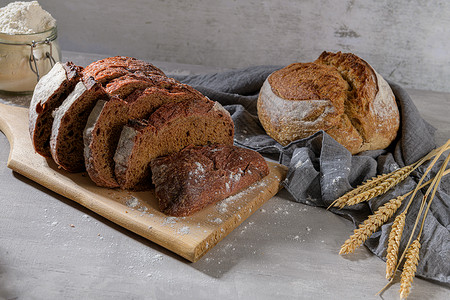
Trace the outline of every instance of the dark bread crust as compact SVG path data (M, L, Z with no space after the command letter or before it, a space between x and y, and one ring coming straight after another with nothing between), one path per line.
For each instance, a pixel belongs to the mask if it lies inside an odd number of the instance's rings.
M281 144L286 145L295 140L307 137L320 130L324 130L353 154L368 150L382 149L387 147L395 139L399 126L399 114L393 93L386 81L366 62L355 55L350 53L335 53L323 52L314 63L295 63L271 74L263 85L258 100L258 116L267 133Z
M161 106L152 114L148 120L134 121L130 122L123 129L114 158L116 179L122 189L145 189L149 187L150 169L150 161L154 158L176 152L190 145L225 144L232 145L234 136L234 124L228 112L220 104L203 98L173 103L168 103Z
M30 103L29 112L29 130L33 146L36 152L45 157L51 157L50 146L49 144L53 120L52 113L63 101L72 90L77 83L81 76L82 68L73 64L72 62L67 62L63 64L58 63L44 76L40 80L36 86Z
M196 147L190 146L169 156L162 157L152 160L151 164L152 178L155 188L155 194L159 201L159 208L166 214L178 217L190 215L209 205L217 202L237 193L263 178L269 174L269 169L265 160L260 154L254 151L230 145L211 145Z
M118 56L110 57L94 62L85 68L84 73L84 78L93 77L98 82L104 85L115 78L132 74L139 76L145 77L154 75L165 76L164 72L155 66L147 62L130 57Z

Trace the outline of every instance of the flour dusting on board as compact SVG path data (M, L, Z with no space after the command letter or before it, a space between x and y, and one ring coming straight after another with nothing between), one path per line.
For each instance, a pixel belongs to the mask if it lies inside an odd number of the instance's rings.
M132 196L126 200L125 205L131 209L134 210L141 212L141 217L145 215L151 217L154 215L149 213L148 212L148 207L142 204L139 200L139 199L133 196Z
M256 190L264 187L267 186L267 181L264 179L260 181L259 182L252 185L246 189L238 193L220 201L215 205L216 210L221 214L225 214L229 212L229 208L232 207L235 202L241 200ZM230 177L236 178L241 175L238 173L234 175L230 175ZM261 190L262 193L265 190ZM240 207L236 208L240 210Z
M190 227L186 226L184 226L178 230L178 234L182 235L186 235L190 233Z
M210 221L217 224L220 224L224 221L220 218L216 218Z
M131 208L135 208L140 205L140 204L139 200L135 197L132 197L126 201L126 205Z

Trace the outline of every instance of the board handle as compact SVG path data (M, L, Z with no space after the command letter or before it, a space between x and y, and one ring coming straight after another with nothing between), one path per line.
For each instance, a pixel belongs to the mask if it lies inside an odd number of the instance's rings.
M28 108L14 106L0 103L0 130L4 133L8 140L10 144L10 151L8 161L8 168L14 154L15 149L19 149L27 143L31 143L29 135L28 126L28 122L22 122L28 119Z

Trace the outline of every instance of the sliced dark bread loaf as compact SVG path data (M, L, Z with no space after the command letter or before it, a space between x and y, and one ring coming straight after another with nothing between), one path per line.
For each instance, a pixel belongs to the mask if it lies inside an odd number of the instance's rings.
M123 126L126 125L129 119L143 119L147 118L160 106L166 103L183 101L193 99L202 99L208 101L203 95L194 89L178 82L173 79L161 76L150 76L154 85L144 90L136 90L124 100L123 99L115 98L107 102L99 101L89 117L84 134L86 170L91 178L97 185L107 187L117 187L119 186L115 178L114 171L114 156Z
M52 132L50 140L50 146L52 157L57 164L64 169L71 172L79 172L85 170L84 155L83 132L90 114L97 101L101 99L109 99L103 87L91 77L78 82L73 91L54 112L54 118L52 128Z
M84 78L92 77L101 84L105 84L115 78L123 76L128 74L132 74L144 76L156 75L165 76L164 72L150 63L140 60L134 58L119 56L114 57L109 57L92 63L84 69Z
M234 136L234 125L229 113L217 102L201 99L195 99L176 103L168 103L160 107L146 120L129 122L123 129L114 158L116 178L121 188L138 190L148 188L150 181L150 163L152 159L179 151L189 145L225 144L232 145Z
M162 212L169 215L179 217L190 215L209 205L217 202L237 193L263 178L270 173L266 162L260 154L251 150L229 145L210 145L201 147L188 147L169 156L162 157L152 160L151 164L152 178L155 188L156 197L159 201L159 207Z
M29 130L33 146L36 152L45 157L51 157L49 142L52 128L53 118L52 113L54 109L58 107L71 91L80 79L82 68L77 66L70 62L64 63L56 63L52 69L44 76L40 79L36 86L30 103L29 112Z

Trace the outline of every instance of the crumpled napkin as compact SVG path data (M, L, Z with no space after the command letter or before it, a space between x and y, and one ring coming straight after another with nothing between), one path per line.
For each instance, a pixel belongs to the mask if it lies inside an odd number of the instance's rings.
M267 76L282 66L257 66L247 68L211 74L175 76L175 79L192 86L213 100L221 103L230 113L235 123L235 144L244 147L252 149L272 158L289 167L287 177L283 184L297 202L315 206L327 207L340 196L370 178L382 173L388 173L418 160L435 148L434 135L435 129L423 120L406 91L393 82L389 83L395 95L401 114L401 126L397 139L385 150L367 151L354 156L322 130L307 138L295 141L284 147L267 135L258 120L256 106L259 91ZM436 194L427 217L421 240L420 258L416 275L450 284L450 177L444 177ZM427 167L426 163L414 172L404 181L386 194L360 204L340 210L332 208L331 211L351 220L356 226L363 221L379 207L388 201L413 189ZM386 254L387 241L393 218L392 218L368 239L365 244L373 253L383 259ZM407 224L404 230L400 251L403 251L412 229L424 190L417 194L407 216ZM397 213L401 212L408 201L404 201ZM432 175L437 172L437 168L433 168Z

